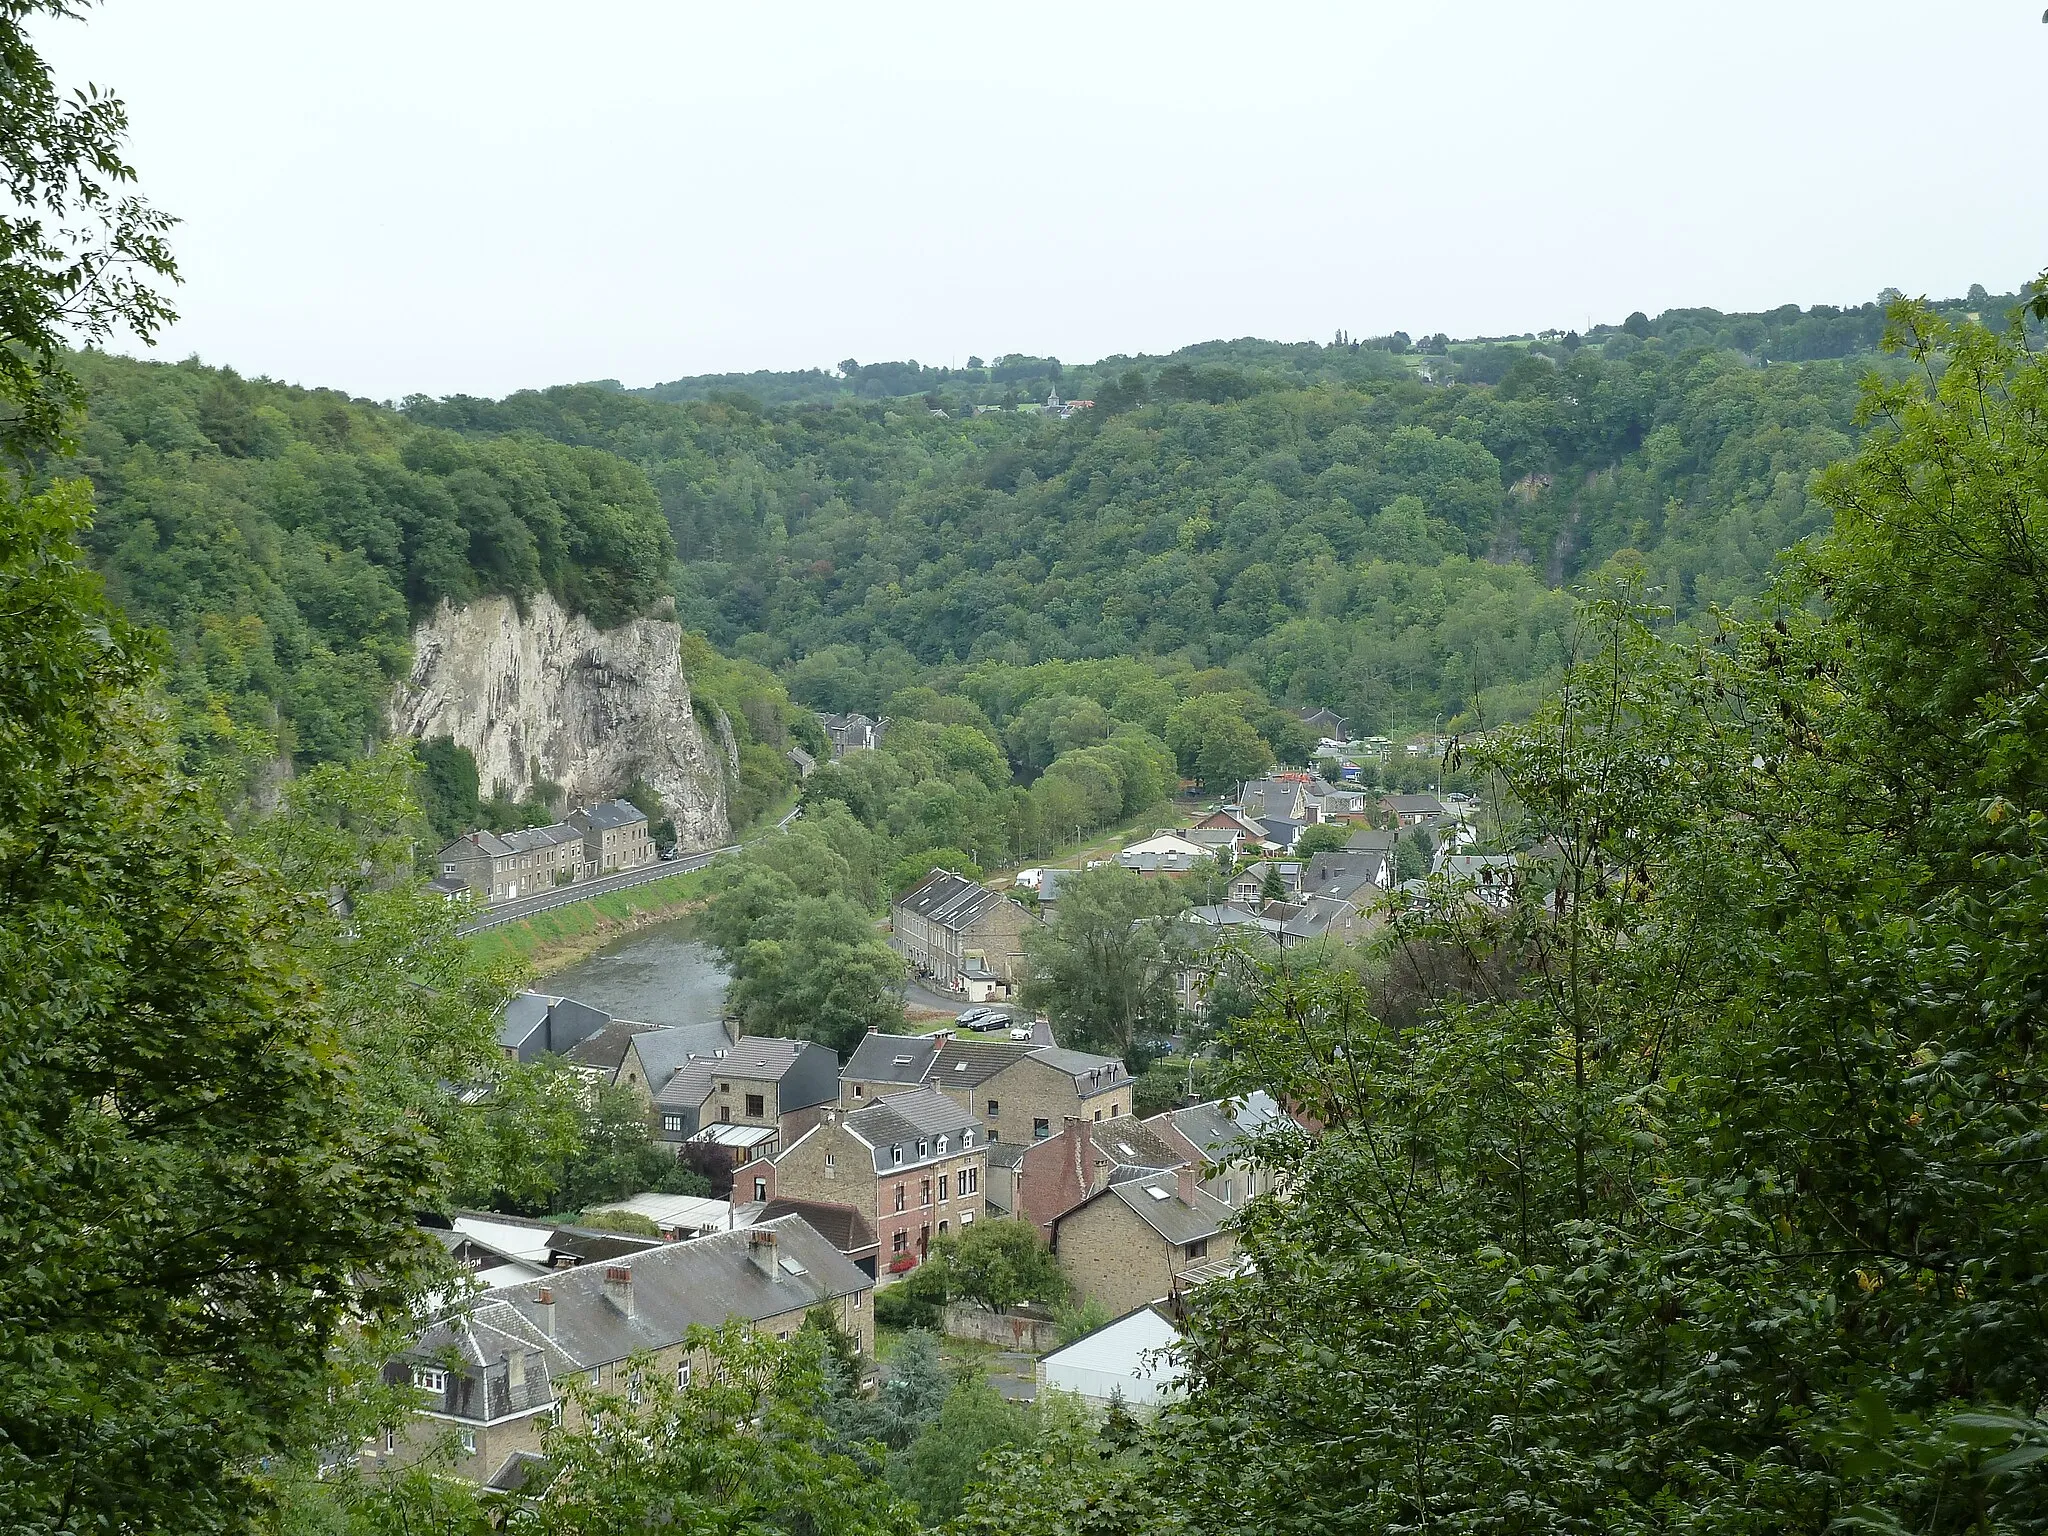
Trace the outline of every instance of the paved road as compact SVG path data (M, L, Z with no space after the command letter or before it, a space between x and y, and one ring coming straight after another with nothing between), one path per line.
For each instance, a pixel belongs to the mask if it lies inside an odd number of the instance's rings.
M740 850L741 845L735 844L673 860L663 860L615 874L492 906L487 912L457 931L469 934L652 881L701 869L717 858ZM785 830L802 813L799 806L777 821L775 831Z

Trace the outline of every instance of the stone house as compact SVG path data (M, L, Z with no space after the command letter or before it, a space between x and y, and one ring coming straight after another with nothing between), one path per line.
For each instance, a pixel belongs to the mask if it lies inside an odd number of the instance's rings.
M1055 1220L1113 1182L1127 1178L1170 1171L1186 1163L1187 1157L1133 1117L1123 1116L1112 1120L1068 1123L1057 1136L1023 1147L1011 1185L1010 1213L1037 1226L1050 1238Z
M710 1364L683 1342L692 1325L717 1327L736 1319L783 1339L796 1332L813 1306L832 1306L841 1326L873 1353L872 1280L799 1217L788 1216L743 1230L653 1247L464 1300L444 1313L383 1374L390 1385L410 1385L424 1397L412 1423L368 1444L362 1458L375 1468L409 1464L445 1435L453 1441L453 1475L501 1486L521 1461L540 1457L542 1428L550 1423L576 1426L581 1413L564 1391L573 1379L635 1401L650 1371L686 1390Z
M1043 1141L1057 1134L1069 1123L1091 1123L1118 1118L1130 1110L1132 1080L1123 1063L1115 1058L1056 1047L1035 1047L986 1077L978 1086L948 1085L943 1071L934 1074L933 1082L956 1095L979 1116L991 1139L1013 1142Z
M441 850L438 861L442 880L456 882L494 902L511 900L545 891L586 876L585 842L580 832L563 824L499 833L484 831L469 833Z
M527 1063L544 1054L566 1055L583 1042L607 1029L613 1022L609 1014L575 1000L526 991L511 997L499 1015L498 1045L508 1059Z
M794 1197L852 1205L873 1222L881 1264L897 1272L921 1262L934 1239L971 1224L982 1215L986 1140L973 1116L935 1088L924 1087L898 1092L852 1112L831 1112L776 1157L748 1162L735 1171L735 1194L765 1201Z
M1182 1168L1111 1183L1052 1221L1052 1242L1059 1265L1079 1294L1116 1315L1173 1292L1184 1271L1236 1255L1236 1240L1223 1226L1231 1214L1229 1207L1199 1188L1195 1169Z
M582 836L584 861L593 878L648 864L658 857L645 814L625 799L619 799L571 812L565 824Z
M1024 973L1022 935L1034 918L1019 902L950 871L936 870L923 882L897 900L892 909L892 928L896 941L915 973L943 991L961 992L964 973L973 968L987 972L1009 986L1022 981Z
M651 1095L656 1140L678 1147L714 1125L771 1128L774 1140L754 1143L762 1155L770 1155L815 1123L837 1097L839 1064L836 1053L813 1041L744 1035L710 1055L692 1055Z
M1210 1101L1163 1112L1142 1122L1143 1128L1172 1150L1176 1162L1196 1168L1200 1188L1233 1210L1278 1187L1278 1177L1272 1170L1255 1167L1250 1159L1250 1140L1287 1119L1276 1100L1259 1090L1238 1101Z
M1393 819L1396 826L1402 828L1418 825L1433 826L1445 818L1446 812L1441 802L1433 794L1420 793L1416 794L1390 794L1382 797L1379 803L1380 810Z

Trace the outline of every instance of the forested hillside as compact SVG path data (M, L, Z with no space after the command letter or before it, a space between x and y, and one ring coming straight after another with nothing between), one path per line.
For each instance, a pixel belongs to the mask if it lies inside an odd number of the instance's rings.
M1639 556L1658 595L1682 620L1755 594L1783 551L1823 525L1807 482L1856 443L1855 398L1882 320L1873 306L1731 317L1700 310L1636 317L1597 336L1474 346L1432 340L1422 368L1487 377L1489 383L1429 382L1387 344L1214 343L1163 359L1110 359L1078 378L1098 404L1067 419L1021 412L935 414L924 399L771 407L732 393L682 404L583 385L486 400L409 401L411 419L482 441L535 436L619 454L647 472L679 546L676 593L683 616L719 644L779 670L797 697L822 709L880 709L906 685L953 682L967 665L1133 655L1189 670L1225 666L1279 702L1333 705L1365 732L1520 717L1553 686L1567 657L1568 587L1623 551Z
M486 592L530 596L544 588L603 626L644 611L667 593L674 545L644 473L613 455L528 436L478 440L419 426L392 412L328 391L283 386L189 363L166 367L87 353L73 360L88 397L78 457L57 467L91 476L97 509L87 542L112 596L136 618L162 627L175 653L169 681L194 744L313 763L356 756L381 734L384 699L408 662L410 621L445 598L460 602Z

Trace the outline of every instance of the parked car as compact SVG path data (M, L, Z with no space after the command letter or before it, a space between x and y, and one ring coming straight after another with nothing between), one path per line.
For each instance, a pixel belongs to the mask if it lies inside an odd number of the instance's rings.
M991 1010L984 1007L974 1007L965 1010L956 1016L955 1022L960 1025L972 1025L984 1019L990 1014Z
M991 1011L970 1026L978 1032L992 1032L1004 1030L1012 1026L1014 1021L1010 1014L1000 1011Z
M1034 1036L1034 1030L1028 1026L1010 1028L1009 1038L1014 1041L1030 1041Z

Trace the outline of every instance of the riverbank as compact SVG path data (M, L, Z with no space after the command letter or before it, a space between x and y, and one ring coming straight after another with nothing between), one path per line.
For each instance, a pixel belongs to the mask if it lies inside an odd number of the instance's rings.
M476 953L487 960L517 959L535 979L577 964L619 938L640 928L690 915L701 908L713 890L714 870L699 869L563 906L471 935L468 941Z

